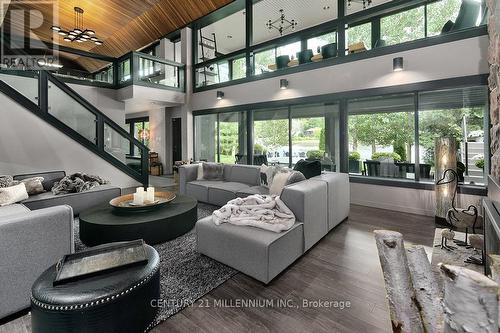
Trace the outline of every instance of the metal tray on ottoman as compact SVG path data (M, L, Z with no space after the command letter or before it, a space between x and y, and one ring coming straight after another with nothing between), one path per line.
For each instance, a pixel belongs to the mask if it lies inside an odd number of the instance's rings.
M53 282L57 274L55 265L46 270L35 282L32 288L31 305L31 316L32 332L36 333L99 332L141 332L151 329L158 309L151 306L153 300L160 298L160 287L159 282L160 272L159 265L160 259L156 250L149 245L145 245L146 250L147 264L129 267L76 281L54 286Z

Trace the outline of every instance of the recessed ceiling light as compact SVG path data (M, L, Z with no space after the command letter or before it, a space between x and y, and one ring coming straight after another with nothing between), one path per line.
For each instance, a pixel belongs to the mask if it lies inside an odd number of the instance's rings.
M323 7L323 10L328 10L331 8L329 7L331 6L327 5Z
M78 34L74 31L70 31L69 34L70 35L76 36Z
M77 42L80 43L84 42L84 40L80 39L76 39Z
M54 31L59 31L62 29L58 26L53 26L50 28Z
M75 32L78 34L82 33L82 30L78 29L80 28L75 28L74 31Z
M232 35L228 35L226 36L228 39L232 39L234 37Z
M61 30L57 32L59 33L58 34L62 36L66 36L68 33L65 31Z
M90 40L93 41L97 41L99 40L95 37L91 37Z
M98 40L94 42L96 45L102 45L103 43L104 42Z
M64 37L64 41L69 41L67 42L72 41L72 38L68 37Z
M95 33L95 31L91 30L87 30L87 34L92 35L96 34Z

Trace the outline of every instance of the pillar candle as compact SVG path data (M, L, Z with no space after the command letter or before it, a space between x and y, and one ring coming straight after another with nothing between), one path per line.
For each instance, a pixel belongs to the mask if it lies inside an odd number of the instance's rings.
M133 204L136 205L143 205L143 194L141 193L134 193L133 196Z
M154 187L148 187L147 190L146 196L146 200L152 202L155 200L155 191Z

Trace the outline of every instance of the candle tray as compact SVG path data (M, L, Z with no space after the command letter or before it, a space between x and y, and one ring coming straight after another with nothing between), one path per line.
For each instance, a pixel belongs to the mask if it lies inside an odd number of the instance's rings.
M133 194L129 194L125 195L112 199L109 203L116 211L123 212L142 212L157 209L167 204L175 199L176 197L175 193L171 192L155 192L155 200L152 202L146 201L141 205L133 204Z

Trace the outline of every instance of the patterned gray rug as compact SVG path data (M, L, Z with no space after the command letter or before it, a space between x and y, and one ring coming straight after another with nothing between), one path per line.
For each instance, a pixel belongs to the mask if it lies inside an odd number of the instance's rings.
M160 307L155 326L168 318L194 302L236 274L236 271L229 267L196 252L196 236L194 228L192 231L171 241L153 246L160 254L160 280L162 307ZM198 219L211 215L217 207L199 203L198 206ZM79 227L78 218L75 221L75 249L77 252L86 249L86 246L81 243L79 236Z

